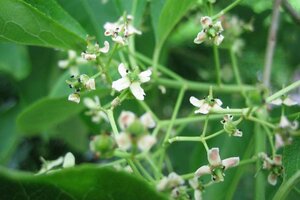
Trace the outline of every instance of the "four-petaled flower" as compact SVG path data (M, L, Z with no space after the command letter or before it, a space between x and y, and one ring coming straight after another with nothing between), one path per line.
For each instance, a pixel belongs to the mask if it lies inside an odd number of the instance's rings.
M96 60L97 56L98 56L102 53L108 53L109 49L109 47L110 47L108 42L106 40L104 43L104 47L100 48L98 43L94 44L94 45L89 42L88 43L87 50L81 53L82 58L86 60Z
M194 43L199 44L200 44L206 40L208 38L209 40L213 39L215 45L220 45L224 38L224 36L220 33L223 32L223 28L221 24L221 21L218 21L214 23L213 22L211 18L207 16L205 16L201 18L201 23L203 28L204 29L200 31L197 36L194 40Z
M269 158L266 153L262 152L263 153L259 153L259 157L263 160L263 169L270 171L269 175L268 176L268 182L272 185L276 185L277 181L277 178L280 176L282 176L284 170L282 164L282 156L280 155L274 155L273 159Z
M209 96L201 100L198 99L193 96L191 96L189 100L192 105L199 108L199 109L195 111L196 115L198 113L204 114L208 114L210 110L210 109L214 108L215 109L220 109L222 104L222 101L220 99L212 98Z
M184 179L180 176L174 172L172 172L167 176L169 177L163 177L156 186L157 190L163 192L170 192L172 198L180 199L179 197L187 196L186 195L186 188L187 187L183 186L184 182ZM183 199L185 199L184 197Z
M209 165L205 165L197 169L197 170L195 173L195 177L199 177L205 174L211 174L212 178L212 180L217 182L225 180L224 179L224 175L225 177L224 171L227 170L227 169L238 165L240 159L238 158L240 157L232 157L222 160L221 159L219 153L219 148L213 148L208 151L208 157Z
M112 86L112 88L118 91L121 91L125 89L130 88L131 93L135 96L136 99L140 100L144 100L145 93L143 89L140 85L143 83L150 81L150 77L152 73L150 69L147 70L140 73L136 72L138 71L131 72L127 69L123 63L121 63L118 67L119 74L123 77L115 81L113 81Z
M122 45L126 45L127 43L127 38L132 35L136 34L140 35L141 33L141 31L137 30L131 23L133 19L133 16L129 15L125 18L127 19L124 21L124 17L120 17L120 18L117 22L113 23L109 22L105 23L104 28L105 30L104 35L107 36L111 36L113 41L117 43Z
M156 124L149 113L147 113L143 114L140 118L137 118L135 114L129 111L122 111L119 117L118 121L119 125L122 130L122 132L118 135L115 138L119 148L125 151L129 149L133 146L137 146L141 151L149 151L151 148L156 142L156 137L147 133L147 129L154 128Z
M221 122L223 125L224 130L231 136L242 137L243 134L241 130L237 128L237 125L240 121L241 120L233 121L233 116L229 114L225 114L227 115L224 115L223 120L221 120Z

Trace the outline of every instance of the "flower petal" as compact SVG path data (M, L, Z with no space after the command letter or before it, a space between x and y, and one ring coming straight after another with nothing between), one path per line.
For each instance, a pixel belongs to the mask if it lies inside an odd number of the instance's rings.
M213 148L209 150L208 153L208 160L210 164L210 165L214 166L218 166L222 164L222 163L219 153L219 148Z
M238 165L240 160L239 157L232 157L230 158L229 158L222 160L222 165L225 166L225 170L226 169L237 166Z
M147 112L141 116L140 119L141 123L148 128L153 128L157 125L156 124L151 115L149 112Z
M194 43L199 44L200 44L205 41L206 37L207 37L205 32L204 31L200 31L197 35L198 36L194 39Z
M290 98L288 97L283 100L283 104L287 105L285 106L291 106L299 104L298 103Z
M136 117L134 113L129 111L122 111L118 119L118 123L121 129L124 130L131 124L135 121Z
M200 107L199 108L203 105L204 101L203 99L201 100L198 99L193 96L191 96L189 100L192 105L196 107Z
M242 137L243 134L242 131L241 131L238 129L236 129L232 135L238 137Z
M121 133L118 135L117 135L115 139L116 139L116 142L118 146L120 149L125 151L128 150L131 146L131 139L129 135L123 132Z
M127 75L128 71L124 64L122 63L120 63L118 67L118 71L121 76L121 77L125 77Z
M153 72L149 69L147 70L142 72L138 75L141 82L142 83L150 81L150 77L152 73Z
M130 81L128 77L124 77L115 81L113 81L112 86L112 88L118 91L121 91L129 87L130 85Z
M282 165L282 156L280 155L275 155L273 159L275 165Z
M195 177L199 177L205 174L211 174L211 170L209 166L207 165L203 165L205 166L202 166L196 170L195 175Z
M214 40L214 44L218 46L221 44L224 39L224 36L220 34L216 36L215 36Z
M125 45L125 40L120 36L116 36L118 37L113 37L112 40L117 43L123 45Z
M90 109L97 109L99 105L99 104L91 98L86 97L85 99L84 97L84 101L83 101L85 106Z
M142 137L138 140L138 148L142 151L149 151L151 148L156 142L156 137L151 135L146 135Z
M284 128L290 127L291 125L291 124L287 118L286 116L282 115L280 120L279 127Z
M200 109L195 111L195 113L208 114L211 108L211 106L209 104L205 103L200 107Z
M202 200L202 196L201 191L197 189L197 190L194 191L194 199L197 200Z
M63 168L67 168L75 166L75 158L73 154L69 152L65 155L63 165Z
M214 28L218 29L217 30L217 32L222 32L224 30L222 26L221 21L217 21L214 25Z
M99 49L99 51L103 53L107 53L108 52L110 47L109 42L105 41L104 43L104 47Z
M214 98L216 99L214 99L216 104L221 107L223 103L222 102L220 99Z
M136 99L140 100L144 100L144 97L145 93L143 89L143 87L142 89L139 82L134 82L130 85L130 89L132 93L136 98Z
M270 102L270 103L274 105L278 105L278 106L282 104L283 102L281 98L278 98L274 100Z
M278 134L275 134L275 148L278 149L284 146L285 145L283 139L280 134L276 133Z
M274 186L275 184L276 186L277 180L277 176L273 173L271 172L268 176L268 181L270 184Z
M61 60L58 62L58 66L63 69L67 68L69 64L69 61L67 60Z
M196 177L192 178L194 179L189 179L189 181L188 181L191 186L193 189L197 189L199 186L198 178Z
M73 102L78 103L80 102L80 95L77 93L73 93L68 96L68 100Z
M88 79L88 80L85 84L86 89L91 90L96 90L95 83L95 79L92 78Z
M201 23L204 29L205 28L206 28L210 26L211 24L212 26L212 19L210 17L206 16L205 16L201 18Z

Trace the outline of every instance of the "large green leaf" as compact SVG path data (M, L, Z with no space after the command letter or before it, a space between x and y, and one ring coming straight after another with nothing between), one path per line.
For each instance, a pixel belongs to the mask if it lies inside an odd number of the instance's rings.
M71 200L84 199L110 200L117 199L132 200L137 199L150 200L154 199L158 200L167 198L165 198L159 194L145 182L137 178L123 172L117 172L111 169L105 168L101 168L89 165L66 169L46 175L35 176L29 173L9 171L5 169L0 169L0 199L29 199L33 200L38 199L49 200L58 199L64 200L73 199Z
M103 41L106 39L104 35L104 31L103 26L105 22L113 21L117 20L119 16L117 14L116 9L113 2L109 0L106 4L102 4L100 0L71 0L73 1L58 0L59 4L74 18L86 29L91 36L96 36L98 40Z
M300 138L295 138L292 144L285 147L283 153L283 161L285 169L285 173L284 180L288 180L291 177L297 172L300 171L300 155L299 150L300 142Z
M0 72L3 72L12 76L14 79L19 80L24 78L29 74L30 70L30 65L28 53L26 47L18 45L12 44L0 44Z
M85 33L81 27L53 0L43 1L39 1L27 0L27 2L20 0L0 0L0 41L10 41L22 44L42 46L66 49L82 50L85 45Z
M57 98L48 98L48 97L39 100L28 107L18 116L17 121L18 126L20 129L28 134L35 134L36 132L43 131L58 124L75 115L82 111L84 107L83 103L78 104L68 101L67 97ZM108 90L97 90L86 94L89 96L97 94L101 97L102 96L107 94Z
M153 21L154 28L157 24L156 32L155 30L156 38L156 42L158 46L161 46L175 26L193 5L196 5L197 1L198 0L180 0L182 1L167 0L164 5L160 13L159 6L152 7L151 11L151 15L154 22ZM162 4L162 1L157 0L155 1L156 5ZM157 16L159 16L159 18L157 21Z

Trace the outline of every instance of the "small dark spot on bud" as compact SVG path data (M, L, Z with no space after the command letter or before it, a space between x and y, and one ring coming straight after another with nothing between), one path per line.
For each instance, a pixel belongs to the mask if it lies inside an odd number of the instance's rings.
M80 78L76 79L79 81L77 82L81 82Z
M222 120L221 123L224 124L227 122L224 120Z
M80 92L80 88L79 88L75 90L77 91L75 92Z
M70 78L74 78L74 75L71 75Z
M71 85L69 85L69 88L73 88L73 86Z
M126 73L129 73L129 71L130 70L126 69Z

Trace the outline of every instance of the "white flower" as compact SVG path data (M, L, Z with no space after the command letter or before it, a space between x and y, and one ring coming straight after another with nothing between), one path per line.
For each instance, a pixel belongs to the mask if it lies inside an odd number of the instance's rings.
M142 32L136 29L136 28L132 26L131 21L132 23L133 17L129 15L126 18L126 22L122 16L117 22L114 23L108 22L104 24L104 28L105 30L104 35L107 36L111 36L113 41L122 45L126 45L127 43L127 39L132 35L136 34L140 35L141 33Z
M88 52L82 52L81 55L83 59L88 60L96 60L97 56L98 56L102 53L108 53L110 46L109 47L109 42L105 41L104 43L104 47L100 48L98 43L96 43L96 44L92 46L92 44L89 44L87 48L88 50Z
M224 30L221 24L221 21L218 21L214 23L213 22L211 18L207 16L205 16L201 18L201 24L203 28L197 35L198 36L194 39L194 43L199 44L200 44L206 40L207 38L209 39L213 39L215 45L220 45L224 38L224 36L220 33Z
M283 104L284 105L289 106L293 106L298 104L298 103L287 96L288 97L282 98L278 98L270 102L270 103L274 105L278 105L278 106Z
M259 154L259 156L263 161L263 169L270 171L269 175L268 176L268 180L269 184L274 185L276 185L277 181L277 178L283 174L282 160L282 156L280 155L276 155L272 158L274 159L269 158L266 154L262 152L262 153Z
M118 146L120 149L125 151L129 149L131 146L131 139L129 135L123 132L122 132L118 135L117 135L115 139L116 139L116 142Z
M143 88L140 87L141 83L144 83L149 81L152 73L150 69L147 70L142 72L137 75L134 74L134 72L132 73L129 72L125 67L123 63L121 63L118 68L118 70L122 78L121 78L117 80L112 83L112 88L120 92L121 91L125 89L130 88L130 90L135 97L139 100L144 100L145 93L144 92Z
M81 74L83 75L80 75L80 82L82 82L82 83L87 90L95 90L96 88L95 83L95 79L93 78L91 78L85 74Z
M63 69L69 68L70 70L70 74L74 75L78 75L79 74L78 65L81 64L86 63L86 61L80 57L79 57L75 51L71 50L69 50L68 53L68 59L62 60L61 59L58 63L58 66Z
M156 142L156 137L151 135L146 135L142 136L142 137L138 139L138 148L142 151L149 151L151 148Z
M240 159L238 158L240 157L232 157L222 160L221 159L219 153L219 148L213 148L208 151L208 157L209 165L205 165L197 169L196 173L195 171L195 176L198 177L199 177L205 174L211 174L214 181L223 181L224 179L223 171L227 169L238 165Z
M73 154L69 152L64 156L64 161L62 166L63 168L67 168L75 166L75 158Z
M132 124L136 119L136 117L134 113L129 111L122 111L118 119L118 123L121 129L124 130L130 126L130 124Z
M149 128L153 128L157 125L156 124L151 115L149 112L147 112L141 116L140 119L141 123L146 127Z
M220 109L222 104L222 101L219 99L210 99L208 98L200 100L196 98L193 96L191 96L189 100L190 100L190 103L196 107L200 108L199 109L195 111L195 114L199 113L204 114L208 114L211 108L218 109Z
M181 176L180 176L174 172L172 172L167 176L169 177L163 177L157 185L157 187L156 187L158 191L163 191L165 190L174 188L184 184L184 181Z
M109 121L107 116L105 112L100 109L101 105L98 96L95 96L94 99L90 98L84 98L84 104L88 109L89 107L89 111L88 111L84 114L91 116L92 116L92 121L96 123L98 123L103 119L107 122Z
M80 102L80 95L77 93L73 93L68 96L68 100L73 102L78 103Z

